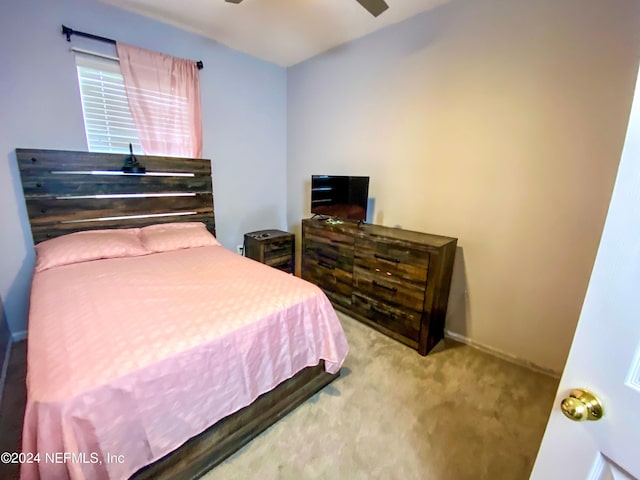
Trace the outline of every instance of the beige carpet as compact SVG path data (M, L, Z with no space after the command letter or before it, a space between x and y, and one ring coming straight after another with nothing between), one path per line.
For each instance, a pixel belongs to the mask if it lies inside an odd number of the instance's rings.
M206 480L252 479L391 479L474 480L527 479L532 468L557 386L557 380L498 359L470 347L449 340L439 343L435 352L425 357L346 316L340 315L350 346L350 353L343 367L342 376L205 476Z

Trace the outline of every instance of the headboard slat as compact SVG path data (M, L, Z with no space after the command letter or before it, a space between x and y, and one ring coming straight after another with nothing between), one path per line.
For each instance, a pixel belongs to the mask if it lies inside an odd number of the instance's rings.
M117 216L153 214L159 214L169 212L185 212L194 211L200 213L213 213L213 199L211 194L204 194L191 197L129 198L122 199L118 198L112 199L67 199L35 198L28 202L28 211L32 225L40 225L56 223L67 223L74 220L116 216L113 211L117 211Z
M121 170L126 154L120 154L51 150L25 149L17 149L22 170L27 176L31 172L51 171L60 170L62 165L65 170L75 171L80 170ZM210 161L201 159L136 155L137 159L150 171L157 170L164 171L187 172L199 174L211 174Z
M206 224L209 231L214 231L214 227L211 212L189 216L179 217L176 216L139 219L118 220L95 222L43 225L36 229L33 237L36 244L42 241L62 235L79 231L110 228L126 228L143 227L151 224L160 223L185 221L198 222L202 222Z
M187 190L196 193L211 193L211 175L200 175L188 178L170 177L144 177L126 176L110 178L108 184L102 184L103 177L95 176L59 175L46 174L23 177L22 183L26 198L49 197L53 194L76 195L95 195L133 193L151 193L174 192Z

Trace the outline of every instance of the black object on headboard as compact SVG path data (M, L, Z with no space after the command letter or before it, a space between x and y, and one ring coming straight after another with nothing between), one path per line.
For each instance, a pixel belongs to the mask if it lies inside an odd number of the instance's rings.
M116 154L50 150L16 149L17 159L34 243L77 231L103 228L126 227L139 227L157 223L188 221L203 221L210 231L215 235L215 221L210 160L200 159L150 156L137 156L138 161L146 167L146 173L123 173L122 166L126 154Z

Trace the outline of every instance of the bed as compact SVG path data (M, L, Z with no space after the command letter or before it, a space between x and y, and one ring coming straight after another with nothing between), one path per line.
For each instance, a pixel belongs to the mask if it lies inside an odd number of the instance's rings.
M197 478L337 377L349 347L339 322L325 294L310 283L240 256L222 247L215 239L215 221L209 160L139 157L147 169L146 174L120 174L124 155L21 149L16 151L32 232L38 255L32 287L28 343L28 395L23 434L23 453L28 461L22 464L22 478Z

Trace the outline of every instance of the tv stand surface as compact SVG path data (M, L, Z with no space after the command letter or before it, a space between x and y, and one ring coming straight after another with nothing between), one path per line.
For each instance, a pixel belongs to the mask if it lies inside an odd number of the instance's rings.
M314 220L336 225L347 223L351 223L355 224L359 227L365 224L365 220L355 220L347 219L347 220L336 217L319 214L314 214L310 220Z
M350 222L335 224L313 218L302 220L302 277L323 289L335 307L356 319L416 349L420 354L425 355L443 338L447 304L457 242L455 238L375 225Z

